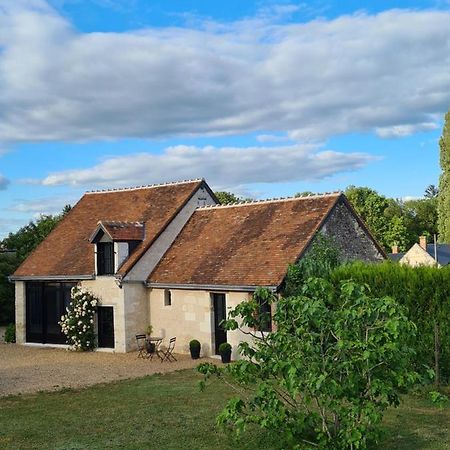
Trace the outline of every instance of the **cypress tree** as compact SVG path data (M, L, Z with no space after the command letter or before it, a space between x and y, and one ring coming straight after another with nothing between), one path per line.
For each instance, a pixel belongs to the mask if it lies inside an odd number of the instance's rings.
M445 116L445 121L442 135L439 142L440 150L440 163L442 172L441 172L439 184L438 207L438 223L439 241L441 242L450 243L450 109Z

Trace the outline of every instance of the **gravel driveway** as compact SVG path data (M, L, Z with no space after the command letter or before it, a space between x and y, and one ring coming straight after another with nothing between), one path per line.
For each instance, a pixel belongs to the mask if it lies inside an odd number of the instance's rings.
M30 347L21 345L0 343L0 396L23 393L30 393L42 390L55 390L68 387L80 387L122 379L142 377L149 374L160 373L195 367L200 363L193 360L187 355L176 355L178 362L162 363L157 359L149 360L137 359L137 352L127 353L117 353L89 352L84 353L72 352L62 349Z

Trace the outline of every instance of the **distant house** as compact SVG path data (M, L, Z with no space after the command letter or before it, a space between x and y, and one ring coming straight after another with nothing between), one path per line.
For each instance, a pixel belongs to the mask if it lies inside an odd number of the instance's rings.
M398 246L392 246L392 253L388 254L390 259L401 264L406 264L414 267L421 266L436 266L440 267L445 266L450 263L450 244L428 244L426 236L420 236L419 243L415 243L407 252L402 253L398 252Z
M204 179L133 188L91 192L86 193L35 251L24 261L11 278L16 283L16 330L18 343L62 344L65 340L58 323L70 300L70 290L76 283L94 292L100 299L97 317L98 345L121 353L135 349L135 334L143 332L150 323L156 335L164 338L177 337L177 352L187 352L190 339L199 339L204 355L217 354L220 343L229 342L235 349L244 336L240 331L225 332L220 325L228 310L249 297L257 287L263 286L277 292L282 284L289 264L297 261L305 255L319 233L333 238L347 260L379 261L387 257L342 193L285 199L250 202L221 206Z

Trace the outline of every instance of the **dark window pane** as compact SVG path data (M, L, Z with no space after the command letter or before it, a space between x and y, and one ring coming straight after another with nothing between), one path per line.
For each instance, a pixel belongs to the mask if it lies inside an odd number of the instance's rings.
M97 243L97 275L110 275L114 274L114 252L113 243Z
M272 331L272 322L271 305L265 301L264 302L260 302L259 307L259 318L261 321L261 325L259 329L259 331L268 332Z

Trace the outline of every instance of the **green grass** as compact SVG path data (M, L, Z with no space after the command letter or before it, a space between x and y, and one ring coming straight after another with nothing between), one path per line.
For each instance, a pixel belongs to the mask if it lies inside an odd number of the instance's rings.
M247 433L236 442L229 434L217 429L214 424L215 417L230 395L229 389L218 381L203 392L199 391L197 381L201 378L194 371L189 370L163 375L156 375L134 380L123 381L77 390L69 390L10 397L0 399L0 449L102 449L113 448L136 449L265 449L278 449L276 439L270 439L264 432L257 430ZM440 410L433 407L429 401L422 396L408 396L400 408L389 411L385 421L386 437L379 447L384 449L450 449L450 408Z

